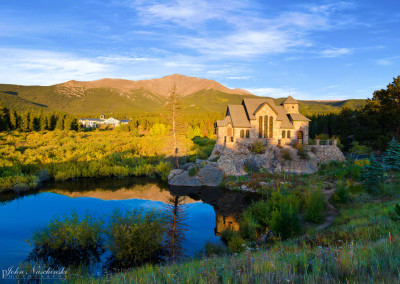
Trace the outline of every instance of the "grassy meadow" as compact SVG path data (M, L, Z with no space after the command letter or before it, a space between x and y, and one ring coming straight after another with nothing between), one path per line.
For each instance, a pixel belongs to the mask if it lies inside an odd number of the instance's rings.
M131 132L116 130L97 130L84 132L66 131L20 132L18 131L0 132L0 192L9 190L22 191L32 189L47 179L64 180L90 177L135 176L158 176L165 181L172 166L168 158L171 152L169 136L164 133L158 134L155 130L148 135L140 136ZM192 160L198 157L206 157L211 153L214 142L207 138L195 140L184 138L181 141L180 155ZM204 139L211 142L204 143Z
M242 223L238 233L245 240L241 245L240 251L231 251L228 243L228 249L212 245L206 246L201 255L183 262L158 265L149 265L110 275L101 279L90 279L94 283L224 283L366 283L374 282L387 283L396 283L400 281L400 259L397 254L400 249L400 220L393 217L395 204L400 200L400 173L387 172L386 183L382 185L378 193L371 193L351 181L352 177L348 176L346 185L339 183L334 185L335 193L331 195L329 202L334 203L338 211L333 223L325 229L312 222L304 222L300 233L285 240L275 237L264 243L258 241L253 242L245 237L249 227ZM311 184L320 184L316 180L332 181L332 175L322 170L315 175L307 177L299 177L299 179L308 179ZM336 169L336 174L341 171L346 173L346 166L341 164L330 165L331 170ZM343 187L347 192L347 198L341 200L334 194L339 194ZM305 214L301 213L300 219L304 220ZM324 214L329 214L326 208ZM88 281L88 279L76 281Z

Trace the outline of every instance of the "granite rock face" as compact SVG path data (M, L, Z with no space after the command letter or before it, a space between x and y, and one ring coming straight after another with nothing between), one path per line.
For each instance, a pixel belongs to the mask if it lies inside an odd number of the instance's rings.
M175 186L200 187L200 186L217 187L221 184L224 176L240 176L245 175L250 171L255 171L263 169L275 174L287 173L300 174L311 174L318 171L318 165L332 161L344 161L345 157L338 147L334 145L318 145L304 146L304 150L300 152L293 147L287 146L280 148L272 145L264 147L264 153L253 153L248 144L238 144L235 149L227 148L220 145L216 145L209 159L205 160L197 159L196 162L184 165L180 169L172 170L168 178L169 184ZM193 174L193 176L189 176L189 172Z
M188 170L176 169L171 171L168 178L168 183L173 186L198 187L203 186L214 187L218 187L221 183L224 175L224 171L217 166L217 163L198 159L196 162L187 166L184 165L182 168ZM191 176L190 177L189 172L196 169L196 173Z
M174 175L168 182L170 185L177 186L181 186L198 187L202 186L202 183L198 180L196 176L189 176L188 172L186 171L181 170L181 172Z
M201 183L206 186L215 187L219 186L221 183L223 178L224 172L216 166L211 164L206 164L202 167L201 167L196 176Z
M217 163L218 167L224 171L225 175L230 176L239 176L247 174L248 171L253 171L263 169L277 174L281 173L310 174L318 171L318 164L325 163L332 161L342 161L345 159L343 154L337 146L331 145L322 145L304 146L305 150L300 154L297 149L288 146L280 148L276 146L265 146L263 153L253 153L248 145L241 145L239 143L235 149L231 149L218 145L214 149L210 159L218 157Z

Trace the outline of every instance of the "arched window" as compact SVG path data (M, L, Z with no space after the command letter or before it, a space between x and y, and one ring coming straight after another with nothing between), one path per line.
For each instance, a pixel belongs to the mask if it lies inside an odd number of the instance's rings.
M228 126L227 131L227 136L232 136L233 135L232 132L232 128Z
M244 130L241 130L240 133L240 137L243 138L244 138Z
M264 116L264 138L268 138L268 116Z
M284 129L282 132L282 138L286 138L286 133Z
M287 134L287 138L291 138L291 133L288 129Z
M262 128L263 118L261 115L259 118L259 138L262 138Z
M246 138L249 138L250 137L250 133L249 130L246 130Z
M273 118L274 117L270 116L269 121L269 138L273 138Z

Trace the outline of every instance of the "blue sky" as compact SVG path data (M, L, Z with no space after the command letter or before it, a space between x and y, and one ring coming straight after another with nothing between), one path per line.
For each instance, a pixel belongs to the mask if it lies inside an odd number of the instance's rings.
M107 77L137 80L156 78L176 73L215 80L231 88L243 88L258 95L281 97L290 94L299 99L342 99L371 97L374 90L383 88L400 74L400 2L387 0L331 1L261 1L234 0L226 1L180 0L174 1L114 0L108 1L90 0L72 1L18 0L6 1L0 0L0 83L32 85L49 85L72 80L93 80Z

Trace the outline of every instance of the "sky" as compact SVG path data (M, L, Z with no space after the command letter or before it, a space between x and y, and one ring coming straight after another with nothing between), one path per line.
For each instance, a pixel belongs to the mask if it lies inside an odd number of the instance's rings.
M51 0L0 0L0 83L28 85L51 85L71 80L85 81L106 78L120 78L134 80L158 78L176 73L191 76L215 80L230 88L243 88L259 96L282 97L290 95L298 99L325 100L372 97L373 91L384 88L400 73L400 0L321 1L299 0L220 1L186 0L155 1L151 0L113 0L107 1L93 0L67 1Z

